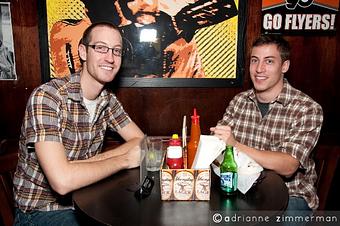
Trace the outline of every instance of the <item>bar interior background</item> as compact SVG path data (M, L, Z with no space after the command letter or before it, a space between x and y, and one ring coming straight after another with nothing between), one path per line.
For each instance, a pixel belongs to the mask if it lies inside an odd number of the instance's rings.
M248 68L249 62L245 60L245 71L241 87L169 88L127 88L119 87L114 90L128 113L139 126L149 135L170 135L175 132L180 133L183 115L189 116L193 107L196 107L201 117L201 126L202 134L208 134L210 127L215 125L222 116L227 105L234 95L251 87ZM300 89L322 105L324 112L324 124L321 134L321 140L339 146L340 110L339 102L340 98L340 18L338 14L335 22L337 31L334 35L324 35L320 36L314 35L304 36L300 35L286 36L292 46L291 67L286 76L292 85ZM42 18L38 17L39 0L16 1L10 0L11 8L17 76L17 81L0 81L0 102L1 106L0 117L0 139L18 139L26 102L33 89L42 83L39 37L39 22ZM245 54L245 59L249 58L249 50L252 42L261 33L261 0L247 1L246 10ZM334 191L339 190L339 165L332 190L333 198L329 200L329 207L340 208L335 202L340 196Z

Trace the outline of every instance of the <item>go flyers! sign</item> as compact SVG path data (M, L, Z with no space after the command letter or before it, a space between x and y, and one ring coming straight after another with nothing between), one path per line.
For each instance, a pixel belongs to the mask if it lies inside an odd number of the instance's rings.
M339 6L339 0L262 0L262 29L264 33L276 33L291 34L335 32L335 21Z

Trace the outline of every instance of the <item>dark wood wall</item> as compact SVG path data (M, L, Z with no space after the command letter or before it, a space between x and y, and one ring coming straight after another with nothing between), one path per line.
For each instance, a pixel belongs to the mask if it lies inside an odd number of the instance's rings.
M18 138L21 124L25 108L26 102L32 90L41 83L40 60L39 49L37 4L37 0L19 1L11 0L11 9L13 32L16 66L18 77L18 81L0 81L0 138Z
M248 60L245 61L246 70L242 87L236 88L116 88L117 95L134 121L149 135L167 135L181 131L181 123L183 115L190 115L193 107L197 108L201 118L202 133L209 133L209 127L214 126L221 117L227 104L235 94L252 86L248 74ZM291 67L287 76L291 84L305 92L321 104L324 110L325 118L323 133L337 133L336 128L340 128L339 111L340 85L340 35L338 30L334 36L291 36L286 38L292 43L292 58ZM0 101L1 105L0 116L0 138L18 138L26 102L33 88L41 84L39 45L38 16L38 0L11 1L11 6L18 81L0 81ZM247 60L249 54L248 50L253 40L260 34L261 20L261 0L253 0L247 2L247 26L245 42L245 54ZM336 28L340 29L340 19L338 15L336 23Z

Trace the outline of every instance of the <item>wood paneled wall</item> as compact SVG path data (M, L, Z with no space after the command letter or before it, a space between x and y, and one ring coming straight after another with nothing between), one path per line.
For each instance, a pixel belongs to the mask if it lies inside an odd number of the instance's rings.
M41 84L40 59L38 24L37 4L37 0L33 0L17 1L11 0L11 9L14 45L16 64L16 69L18 77L18 81L0 81L0 138L18 138L21 124L24 113L26 102L30 94L34 88Z
M181 123L183 115L190 115L193 107L197 108L201 118L202 133L209 133L209 127L214 126L221 117L228 103L235 94L252 86L248 74L248 60L246 61L246 71L242 87L238 88L116 88L117 95L134 121L149 135L168 135L181 132ZM340 82L340 36L338 30L334 36L293 36L287 37L292 46L292 59L290 71L286 75L292 85L307 93L322 105L325 114L324 133L335 133L340 126L339 114ZM0 137L18 138L26 102L33 88L41 84L38 26L38 0L12 1L11 6L18 81L0 81L0 102L1 106L0 115ZM245 54L247 60L249 55L248 51L253 40L260 34L261 20L261 0L252 0L247 2L247 26L245 42ZM338 15L335 27L340 30L340 19Z

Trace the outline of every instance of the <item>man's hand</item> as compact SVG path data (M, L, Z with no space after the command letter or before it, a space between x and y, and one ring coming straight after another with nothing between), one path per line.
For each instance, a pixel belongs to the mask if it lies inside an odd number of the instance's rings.
M228 145L235 146L237 142L235 139L234 135L233 135L231 127L227 126L218 125L218 126L209 128L211 129L209 130L214 133L214 135L225 142L227 146Z
M134 147L126 153L126 156L128 164L127 168L129 169L134 168L140 166L141 149L139 145L137 145Z
M263 150L256 149L245 145L236 141L231 128L232 127L219 125L210 129L214 134L216 136L222 140L227 144L225 145L230 145L236 148L246 154L253 159L264 168L268 169L273 170L279 174L287 177L291 177L295 173L298 168L300 164L298 160L290 155L289 154L277 151Z

